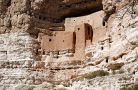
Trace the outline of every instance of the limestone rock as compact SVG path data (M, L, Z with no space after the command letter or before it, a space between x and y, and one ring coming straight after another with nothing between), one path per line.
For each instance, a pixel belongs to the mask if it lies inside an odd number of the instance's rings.
M137 0L73 0L0 0L0 90L86 90L120 90L121 86L132 84L138 81L138 41L138 4ZM88 41L83 51L79 51L80 55L78 57L82 58L72 58L74 55L74 51L65 50L52 52L45 52L41 46L41 40L42 36L37 34L40 32L47 35L55 35L52 30L66 31L69 32L75 30L77 25L82 25L82 23L87 23L92 26L92 35L93 33L92 43L88 45ZM85 74L93 72L99 70L103 70L110 73L109 76L102 77L98 77L88 80L77 81L76 78ZM77 49L78 51L83 47L72 47ZM106 22L105 26L102 25L104 20ZM78 39L79 42L86 37ZM78 43L71 41L76 45ZM78 26L76 30L80 30ZM103 11L102 8L102 2L103 4ZM53 45L57 46L57 43ZM76 39L75 35L73 38Z

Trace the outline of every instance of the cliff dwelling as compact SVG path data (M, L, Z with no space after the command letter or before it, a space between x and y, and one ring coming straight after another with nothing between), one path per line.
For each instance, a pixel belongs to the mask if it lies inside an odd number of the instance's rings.
M4 68L8 67L13 68L26 68L32 71L40 72L36 70L43 70L45 75L48 80L54 80L58 81L62 80L66 80L72 77L70 74L68 77L68 73L65 74L66 78L57 78L55 73L54 75L52 71L65 69L71 69L74 67L78 67L78 65L82 66L84 64L83 61L87 61L85 49L90 46L94 43L99 41L99 38L103 38L106 31L101 24L103 16L103 11L98 11L102 9L102 0L1 0L0 5L0 11L2 15L0 19L1 21L0 26L1 24L1 29L0 33L12 33L11 35L6 34L0 38L4 42L1 46L1 48L4 47L4 49L1 49L0 56L4 58L0 59L4 61L2 64ZM49 75L46 75L48 70L50 70ZM20 51L16 48L16 47L20 47ZM4 64L9 62L10 60L10 64ZM13 34L16 32L18 32L17 34ZM8 46L9 48L5 48ZM52 78L52 76L56 78ZM2 3L7 3L5 4ZM26 32L24 33L21 32Z
M68 61L76 60L80 61L84 61L86 59L85 54L85 49L93 44L103 40L106 35L106 31L107 32L105 28L102 24L104 15L104 13L103 11L99 11L85 16L71 17L66 18L65 21L66 22L61 23L60 19L56 19L54 20L59 20L59 22L57 21L56 23L52 24L55 27L49 28L48 28L44 25L50 25L50 23L46 22L45 21L49 20L48 16L45 15L40 13L40 14L35 16L35 20L34 20L36 28L41 30L40 31L39 36L38 36L41 47L42 55L43 56L47 55L51 57L51 62L58 61L62 60L61 62ZM67 60L63 60L63 58L63 56L67 57L65 59ZM58 30L57 28L53 28L58 26ZM45 57L44 60L46 59ZM41 20L38 20L39 19ZM46 28L48 29L45 29Z
M0 90L87 90L125 90L121 87L128 86L126 89L130 89L131 86L136 83L136 90L138 90L138 34L138 0L0 0Z
M40 33L39 36L41 44L41 48L44 52L48 54L49 52L49 55L51 51L52 53L56 52L59 56L60 53L58 52L67 51L67 53L72 53L73 55L72 54L72 59L82 60L83 59L84 61L85 57L83 55L86 53L84 52L86 47L90 45L91 45L93 37L93 31L91 25L90 25L86 23L78 25L74 29L76 30L72 31L51 31L52 34L44 33Z

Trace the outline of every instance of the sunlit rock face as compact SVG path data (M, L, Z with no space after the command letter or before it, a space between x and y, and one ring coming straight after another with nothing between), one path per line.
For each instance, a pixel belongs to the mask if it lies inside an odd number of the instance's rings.
M137 0L0 0L0 90L86 90L120 90L121 87L132 84L138 82L138 42L138 4ZM93 36L91 44L83 49L80 53L82 54L76 57L85 57L83 58L71 59L74 52L67 50L56 52L45 52L41 46L41 34L51 35L56 35L54 31L63 32L73 32L77 30L79 31L81 26L85 23L89 24L91 26ZM102 70L110 74L104 77L99 77L88 79L81 77L90 73L98 70ZM83 47L75 47L79 51ZM82 41L81 37L78 41ZM51 43L51 39L46 39L50 41ZM59 47L60 45L59 41L58 43ZM77 43L73 42L75 45ZM75 37L70 37L74 38L75 41ZM84 40L84 36L82 36ZM57 45L53 45L54 47Z

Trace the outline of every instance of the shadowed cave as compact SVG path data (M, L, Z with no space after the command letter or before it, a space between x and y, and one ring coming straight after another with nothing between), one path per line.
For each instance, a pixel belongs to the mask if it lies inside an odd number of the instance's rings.
M75 17L87 15L93 13L97 11L102 10L102 0L70 0L67 2L63 2L67 0L43 0L43 2L38 4L37 4L39 8L40 9L33 10L34 15L39 15L39 19L42 19L42 17L44 21L45 20L51 23L59 23L63 22L65 18L70 17ZM49 7L50 6L52 7Z

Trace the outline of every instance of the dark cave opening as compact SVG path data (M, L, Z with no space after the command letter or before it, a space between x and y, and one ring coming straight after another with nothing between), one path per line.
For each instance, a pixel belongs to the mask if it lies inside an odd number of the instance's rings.
M60 23L64 21L66 17L67 18L76 17L84 16L94 13L98 11L103 10L103 8L101 7L97 7L99 8L91 9L92 8L87 9L83 9L75 11L76 10L71 10L69 14L63 16L57 19L54 18L50 20L50 22L55 23Z

